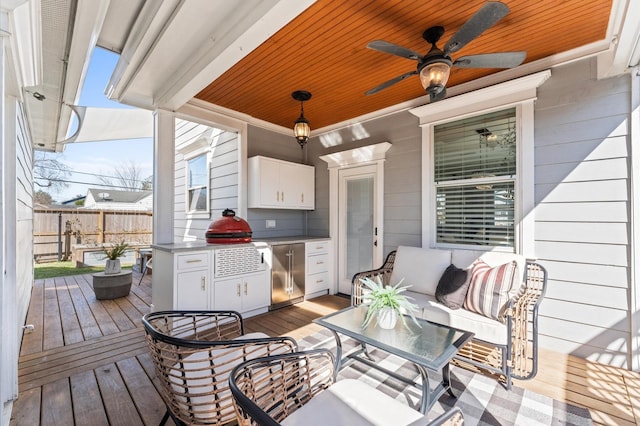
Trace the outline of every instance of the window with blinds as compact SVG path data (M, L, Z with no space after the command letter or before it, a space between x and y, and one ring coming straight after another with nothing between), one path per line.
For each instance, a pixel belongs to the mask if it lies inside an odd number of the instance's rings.
M434 182L436 198L436 244L497 246L514 247L514 214L517 140L515 107L505 110L435 126L434 131Z

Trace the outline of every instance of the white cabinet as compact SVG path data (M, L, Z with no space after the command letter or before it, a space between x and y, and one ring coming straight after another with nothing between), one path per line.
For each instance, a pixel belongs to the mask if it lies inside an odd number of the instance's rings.
M270 302L268 281L266 272L251 274L215 281L214 290L214 309L219 310L234 310L240 312L248 312L267 307Z
M261 156L256 156L248 159L248 208L257 208L306 209L310 210L314 209L315 203L314 185L315 175L315 167Z
M209 251L201 251L197 252L186 253L175 256L176 270L176 277L175 308L179 310L207 310L210 306L210 292L211 292Z
M306 257L305 298L317 296L321 294L326 294L330 289L330 273L331 271L330 240L323 240L321 241L307 242L305 247Z
M265 243L206 246L201 248L187 249L180 245L158 245L154 250L154 269L152 289L152 297L153 311L168 310L234 310L239 312L245 317L267 312L270 301L270 270L268 265L269 249Z
M173 253L169 251L154 249L153 253L154 271L152 278L152 297L153 311L170 310L210 309L212 291L210 250L182 251Z

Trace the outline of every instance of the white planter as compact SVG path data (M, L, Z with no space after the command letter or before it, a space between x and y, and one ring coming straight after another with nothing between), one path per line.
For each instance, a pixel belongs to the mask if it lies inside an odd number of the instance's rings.
M121 271L121 266L120 259L108 259L107 258L106 263L105 272L104 270L105 275L115 274L119 274Z
M391 308L383 308L378 312L377 323L381 328L386 329L393 329L395 326L398 318L398 314L396 310Z

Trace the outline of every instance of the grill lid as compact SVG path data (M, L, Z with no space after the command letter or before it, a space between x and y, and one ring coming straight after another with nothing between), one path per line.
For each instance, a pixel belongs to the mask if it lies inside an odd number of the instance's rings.
M222 214L222 217L212 222L207 230L205 235L206 237L207 243L216 243L220 244L233 243L246 243L251 242L252 231L248 223L243 219L236 216L234 211L230 209L225 209Z

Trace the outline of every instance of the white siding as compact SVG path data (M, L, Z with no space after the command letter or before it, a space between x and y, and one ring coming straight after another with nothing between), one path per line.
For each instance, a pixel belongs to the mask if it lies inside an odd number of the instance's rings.
M630 281L629 162L628 121L630 110L630 78L623 76L599 81L595 79L595 60L585 60L552 70L552 77L539 89L535 112L535 141L536 255L548 271L548 291L540 309L540 343L543 347L618 366L629 367L631 343L629 292Z
M3 116L2 142L3 147L0 159L3 166L1 172L0 199L7 202L1 205L0 220L3 231L3 242L1 262L3 273L1 281L0 310L2 317L0 321L0 335L2 339L0 346L0 363L3 367L0 372L0 405L17 398L17 369L20 344L22 337L21 326L25 324L33 282L33 152L25 115L21 104L12 97L5 97L0 89L4 104L0 111Z
M220 217L223 210L229 208L237 211L238 207L239 157L239 140L237 132L223 131L215 129L215 133L222 132L213 145L209 147L211 161L210 166L210 217L189 217L186 213L186 164L184 151L176 150L175 161L174 241L178 242L199 240L204 241L206 230L211 222ZM182 148L199 139L203 133L210 131L211 127L200 124L178 119L176 123L176 147Z

